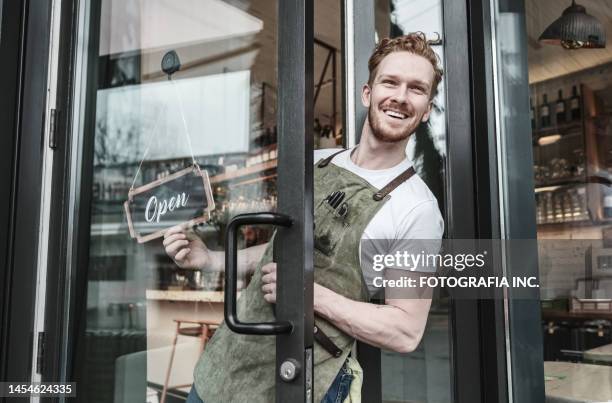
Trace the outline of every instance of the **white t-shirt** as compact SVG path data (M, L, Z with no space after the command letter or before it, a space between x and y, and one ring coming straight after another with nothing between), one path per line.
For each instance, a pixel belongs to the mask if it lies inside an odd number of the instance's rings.
M410 179L402 183L390 193L391 198L384 204L367 225L361 238L363 240L387 240L383 253L392 253L401 249L406 240L441 240L444 230L444 222L435 197L428 187L418 175L413 175ZM352 150L348 150L334 157L331 162L337 166L348 170L363 178L376 188L380 189L411 166L412 162L407 157L401 162L395 166L387 169L373 170L361 168L351 161L350 155ZM340 150L338 149L322 149L314 152L314 163ZM373 271L364 269L365 279L371 292L376 289L372 284ZM412 268L417 271L431 271L426 268ZM371 266L371 262L362 262L362 267L366 264Z

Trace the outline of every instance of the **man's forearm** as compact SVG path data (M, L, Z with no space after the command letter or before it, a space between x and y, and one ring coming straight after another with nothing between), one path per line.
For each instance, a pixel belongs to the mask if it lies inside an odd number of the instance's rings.
M253 272L261 259L267 247L268 243L258 245L243 249L238 251L238 275L241 276L249 272ZM210 263L203 268L207 271L216 272L223 272L225 269L225 251L209 251Z
M426 299L410 301L422 306L418 307L419 314L411 317L410 313L398 307L391 305L379 305L351 300L315 283L314 296L314 309L315 313L331 322L341 330L359 340L374 346L398 352L410 352L416 348L422 336L424 327L423 312L425 320L431 301Z

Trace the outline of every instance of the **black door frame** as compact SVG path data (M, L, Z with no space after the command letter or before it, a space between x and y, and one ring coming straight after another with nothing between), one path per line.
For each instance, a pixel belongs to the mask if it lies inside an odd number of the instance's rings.
M61 0L58 46L57 69L57 89L55 145L52 169L51 211L55 212L49 216L49 231L47 265L47 276L45 296L44 353L40 357L40 373L42 382L71 382L76 381L71 374L71 367L63 364L73 362L67 357L74 353L71 344L74 340L72 331L64 331L75 324L72 317L67 317L67 311L74 313L74 298L70 297L75 290L68 287L70 273L67 271L68 261L77 257L76 251L69 250L67 241L71 232L77 236L79 231L74 231L68 222L69 210L70 184L74 174L69 170L71 157L73 97L74 91L74 64L78 17L77 9L79 0ZM57 402L58 398L45 397L40 400L46 402ZM42 1L50 6L52 2ZM46 32L50 32L50 25Z
M536 206L534 197L533 154L529 106L528 64L527 55L528 44L527 35L525 1L497 0L497 13L512 19L516 28L513 32L515 46L508 51L518 54L512 67L520 69L520 73L513 73L512 78L506 77L501 50L498 55L498 66L499 86L504 92L500 104L510 104L514 110L510 119L499 115L501 130L506 133L502 138L503 151L499 158L506 166L504 189L504 229L507 239L537 239ZM540 296L539 289L533 288L528 290L528 295L521 289L522 298L513 298L513 290L509 290L509 298L507 302L509 342L508 348L511 361L509 379L512 389L513 398L515 402L537 403L545 400L544 370ZM539 256L536 242L522 243L515 245L509 243L507 249L508 276L533 276L539 278L537 266Z
M65 302L71 291L68 287L67 268L69 256L68 239L71 228L68 222L68 203L70 192L69 185L74 173L70 172L72 115L75 68L74 64L76 40L77 36L78 0L58 0L62 3L60 9L60 26L58 44L57 106L55 153L52 169L53 192L51 196L51 211L56 212L49 217L49 227L53 229L50 233L48 243L47 278L45 312L45 332L46 348L42 360L43 365L42 378L43 382L73 381L68 368L64 367L64 352L69 355L71 338L65 333L67 315ZM44 401L55 401L50 398L45 398Z
M313 54L314 50L313 17L313 3L307 0L291 1L278 1L278 21L292 21L278 26L279 94L278 124L280 136L286 140L279 142L279 172L279 211L293 217L292 231L279 229L285 236L279 238L279 264L294 268L279 275L278 320L292 320L295 330L289 335L277 336L277 362L282 362L284 358L294 358L302 368L295 380L286 384L277 376L277 381L288 387L277 388L277 401L306 401L307 382L312 382L312 366L309 371L307 351L312 352L314 315L312 308L314 274L312 253L313 207L313 138L304 134L311 130L313 122ZM79 20L79 2L75 0L62 0L61 35L59 50L58 105L60 116L57 144L58 158L54 158L52 210L62 212L52 217L49 247L46 317L45 331L47 342L44 359L43 381L69 380L79 383L82 374L74 367L76 355L83 354L83 318L87 284L86 271L69 271L70 261L73 267L87 267L91 197L92 173L93 137L88 135L83 137L80 172L71 172L71 155L78 151L71 148L74 143L72 117L75 111L74 92L82 84L77 82L75 69ZM85 115L91 117L95 114L95 88L90 87L83 99ZM88 51L86 76L91 78L98 76L97 59ZM98 7L90 10L89 31L98 29L99 1ZM71 194L79 195L74 205L79 211L69 224ZM95 34L88 42L88 49L97 49ZM78 183L76 192L71 193L71 180ZM70 239L78 240L76 247L70 244ZM281 304L283 298L292 304Z
M489 3L483 0L444 0L445 77L447 84L448 181L447 185L448 235L457 238L500 238L495 125L494 111L487 101L493 99L493 83L492 46ZM455 402L472 402L508 401L504 306L502 302L482 301L464 302L452 306L452 340L453 398ZM76 0L62 0L62 39L60 49L60 70L64 75L58 87L66 95L57 97L65 103L59 107L62 113L59 148L66 158L55 158L54 175L55 190L53 200L56 206L64 206L69 197L68 188L69 178L65 177L71 138L70 117L72 112L73 75L76 17ZM58 225L51 238L49 264L46 318L57 318L55 325L47 329L47 339L58 341L67 336L57 324L64 323L63 312L66 276L79 274L65 272L68 230L64 216L55 218ZM304 0L285 9L294 24L282 24L306 41L312 28L312 6ZM282 52L304 61L291 73L299 79L287 82L286 86L307 96L312 80L312 70L309 78L307 66L313 54L301 53L296 49L279 49L279 57ZM365 66L373 44L373 21L372 24L354 24L354 48L355 66ZM56 343L48 343L44 380L59 380L71 377L71 367L64 373L61 367L53 364L61 362L62 352ZM308 141L297 144L299 161L305 161L305 171L296 173L294 179L308 191L312 155ZM523 339L512 324L519 313L518 306L510 300L510 325L515 333L511 341L512 350L521 342L535 344L534 332L526 331ZM380 378L370 374L365 379L363 398L373 402L380 401ZM374 14L369 0L354 0L353 21ZM293 116L304 116L297 126L308 130L310 105L297 102ZM88 217L89 196L83 193L79 204L84 217ZM312 345L312 335L305 331L306 327L299 332L305 346ZM353 76L355 95L363 81L363 74ZM81 263L88 255L81 250L71 258ZM512 386L515 396L528 396L527 392L516 394L522 383L515 381ZM300 274L307 281L309 261L306 255L305 271ZM308 305L309 291L303 293L302 308ZM84 218L77 228L85 228L90 218ZM363 117L355 116L355 127L359 127ZM535 365L532 361L521 362L522 367ZM69 337L67 346L79 341ZM309 208L307 199L300 207ZM304 224L308 222L308 216L302 216ZM308 230L304 227L299 230L303 235ZM71 299L71 313L76 302ZM535 310L534 306L529 306L529 313ZM82 284L78 277L71 280ZM380 376L380 361L377 372Z
M6 190L0 200L0 266L0 336L0 379L7 379L8 374L13 371L8 369L8 360L10 324L10 314L11 300L15 297L10 293L13 275L12 252L13 248L14 214L16 188L16 157L18 153L17 147L19 135L18 127L21 95L20 90L22 82L22 60L25 45L22 40L25 36L24 25L26 7L24 1L5 2L0 3L0 55L5 62L0 69L0 93L4 94L0 99L0 106L5 113L0 115L0 126L4 135L0 137L0 187Z
M446 199L447 237L462 239L501 239L500 206L498 198L497 139L495 130L494 87L493 39L491 33L491 10L488 0L443 0L443 38L445 49L445 72L447 123ZM538 311L534 304L529 304L528 313L519 314L518 305L525 306L525 301L480 300L476 301L453 301L450 314L451 342L452 400L459 403L508 402L512 393L526 399L529 395L527 386L516 378L516 368L512 374L512 392L508 386L510 382L507 359L506 333L511 330L515 336L508 347L514 351L521 342L537 347L541 341L536 338L539 327ZM367 76L367 61L374 44L374 5L367 0L346 0L352 2L353 60L353 85L354 99L358 101L361 86ZM363 397L370 402L381 402L381 370L380 353L375 349L360 343L359 356L365 370ZM518 365L522 370L537 374L539 356ZM528 184L515 184L512 191L530 201ZM509 237L535 237L535 232L528 230L505 234ZM354 113L356 130L362 126L364 111ZM514 149L523 149L527 145L514 142ZM523 317L531 317L533 323L523 321ZM505 314L509 309L509 325ZM532 166L525 161L525 170ZM521 329L517 329L516 321L521 323Z
M284 1L278 0L278 96L277 119L279 131L278 148L278 211L291 217L294 221L291 229L279 229L279 237L274 249L278 251L279 267L278 274L277 319L291 321L294 325L293 332L276 336L276 402L303 402L312 403L314 395L313 382L313 336L314 324L313 293L314 277L313 252L313 136L309 135L313 128L314 90L314 2L307 0ZM287 383L280 378L280 364L289 359L295 360L301 369L294 380Z
M0 119L3 134L0 163L0 182L5 190L0 201L2 215L0 219L0 294L2 299L0 303L0 379L22 382L31 380L33 359L32 354L33 341L39 338L33 333L35 315L39 222L41 198L43 147L48 146L44 136L49 42L51 26L51 2L43 0L2 1L0 49L3 62L0 68L0 89L3 114Z

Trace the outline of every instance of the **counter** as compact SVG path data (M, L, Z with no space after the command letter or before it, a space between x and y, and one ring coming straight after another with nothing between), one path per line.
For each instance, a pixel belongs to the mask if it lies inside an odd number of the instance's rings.
M545 382L546 403L572 403L595 402L607 402L612 400L612 366L564 362L549 362L544 362Z
M146 300L169 301L180 301L203 302L209 302L222 303L224 299L224 295L223 291L202 291L180 290L146 290Z
M583 355L584 360L594 361L597 362L601 362L612 363L612 344L609 344L592 349L585 351Z

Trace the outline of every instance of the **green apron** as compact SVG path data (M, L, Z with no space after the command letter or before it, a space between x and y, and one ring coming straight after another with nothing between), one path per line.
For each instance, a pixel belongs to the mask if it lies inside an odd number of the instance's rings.
M318 162L314 170L314 217L315 221L314 242L314 282L352 300L368 301L368 293L360 265L359 252L360 240L368 223L390 197L388 193L415 173L412 168L396 178L381 190L376 189L364 179L349 171L330 163L332 158L340 152ZM275 401L275 355L276 349L275 336L247 335L234 333L222 323L206 347L195 368L194 383L198 394L205 403L270 403ZM314 402L320 402L348 356L355 340L322 318L315 316L315 324L344 352L335 358L315 341L314 345ZM272 261L272 242L270 242L248 286L242 292L236 305L240 320L246 322L266 322L275 320L272 305L263 299L261 266ZM349 205L348 214L342 218L324 199L336 189L345 193L344 201Z

